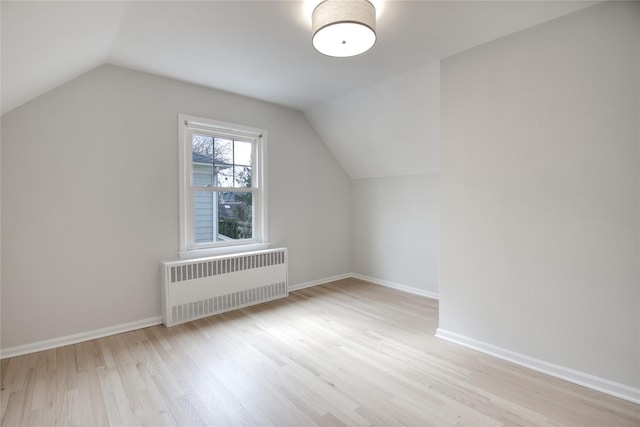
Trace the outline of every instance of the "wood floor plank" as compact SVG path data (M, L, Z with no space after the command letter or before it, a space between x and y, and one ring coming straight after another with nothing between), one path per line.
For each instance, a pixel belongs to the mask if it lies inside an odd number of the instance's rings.
M617 399L433 337L438 324L438 301L411 295L354 279L346 279L290 293L290 297L168 328L157 326L43 352L1 360L2 386L0 404L2 426L53 425L104 426L397 426L588 426L640 427L640 405Z

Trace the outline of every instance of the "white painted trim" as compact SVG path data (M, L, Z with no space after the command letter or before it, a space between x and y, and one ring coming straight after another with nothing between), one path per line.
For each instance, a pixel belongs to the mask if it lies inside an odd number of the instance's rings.
M289 285L288 287L289 291L295 291L310 287L329 283L335 281L350 278L354 276L350 273L339 275L330 277L302 283L295 285Z
M398 290L416 295L427 297L432 299L439 300L439 294L434 292L400 284L379 279L370 277L355 273L352 273L352 277L363 280L392 289Z
M231 246L246 247L237 251L256 250L259 245L264 245L268 240L268 207L266 159L268 133L266 129L258 128L183 114L178 114L178 142L179 224L179 258L185 259L225 253L223 249ZM197 130L199 132L207 132L211 134L227 134L252 141L253 151L252 167L254 179L250 192L254 194L253 204L254 208L253 225L254 238L250 240L231 241L220 241L208 243L196 244L194 240L193 203L194 187L191 183L192 168L191 155L191 133ZM226 191L230 188L211 187L207 191ZM214 250L222 248L218 253ZM194 251L194 255L189 254Z
M0 359L4 359L47 350L113 335L162 324L162 316L155 316L150 318L114 326L51 339L18 346L0 349ZM326 278L287 287L289 291L293 291L334 281L352 277L350 273Z
M191 260L195 259L226 255L240 255L246 253L260 251L269 249L269 242L266 243L238 244L226 246L193 250L183 251L179 252L179 260Z
M8 348L0 350L0 359L18 356L47 350L113 335L162 324L162 316L155 316L149 318L124 324L84 332L63 337L40 341L32 343Z
M105 328L80 333L62 337L50 339L4 349L0 349L0 359L19 356L69 345L144 328L162 324L162 316L155 316L150 318ZM353 273L347 273L321 279L288 286L289 291L294 291L310 287L329 283L334 281L351 278L356 278L370 282L379 285L410 293L437 299L438 295L431 292L384 281Z
M439 328L434 336L484 353L516 364L533 370L619 398L635 403L640 404L640 389L582 372L551 363L509 350L452 332Z

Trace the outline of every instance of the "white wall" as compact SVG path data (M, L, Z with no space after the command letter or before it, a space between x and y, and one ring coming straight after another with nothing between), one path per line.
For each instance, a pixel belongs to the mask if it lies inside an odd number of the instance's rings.
M439 216L438 201L439 174L421 174L409 176L360 180L354 180L352 184L352 202L353 272L357 274L381 283L433 297L437 296L438 290Z
M269 236L273 246L288 246L290 255L289 280L294 285L350 272L350 180L300 112L226 93L112 66L101 66L2 116L2 309L2 350L10 348L160 316L159 262L178 258L177 114L183 113L268 129Z
M372 281L436 297L438 289L438 268L437 243L438 235L437 195L438 189L440 120L439 109L440 95L439 63L434 62L374 85L315 106L303 112L352 179L352 220L353 272Z
M607 2L448 58L441 65L441 121L442 127L440 332L455 334L460 340L514 352L554 366L578 371L575 376L603 384L632 396L640 385L640 238L639 95L640 5L636 2Z

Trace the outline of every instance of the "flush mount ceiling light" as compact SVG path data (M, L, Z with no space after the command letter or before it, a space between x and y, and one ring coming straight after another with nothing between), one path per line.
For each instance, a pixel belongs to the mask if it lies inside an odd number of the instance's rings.
M325 55L336 57L346 57L358 55L370 49L376 42L375 26L376 22L376 9L369 0L324 0L313 10L312 19L313 45L316 50Z

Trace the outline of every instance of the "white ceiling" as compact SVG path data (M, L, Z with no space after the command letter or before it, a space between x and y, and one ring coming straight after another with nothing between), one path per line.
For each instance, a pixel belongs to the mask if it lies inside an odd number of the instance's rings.
M169 1L111 2L89 1L65 2L52 1L38 2L2 0L1 5L1 110L3 114L45 92L103 63L110 63L241 94L302 110L378 83L455 53L588 6L594 2L570 1L378 1L378 41L372 50L358 57L340 59L325 57L313 50L310 39L310 11L315 1Z

